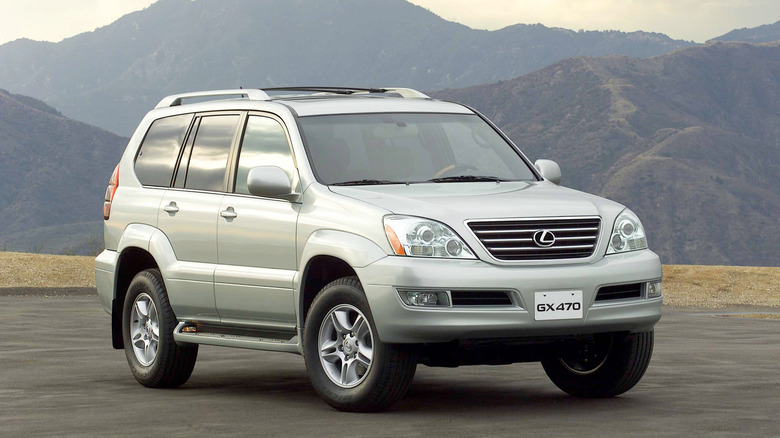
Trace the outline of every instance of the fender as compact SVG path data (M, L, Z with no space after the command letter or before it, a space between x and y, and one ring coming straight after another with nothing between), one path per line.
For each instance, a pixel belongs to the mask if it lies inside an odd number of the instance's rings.
M136 247L147 251L153 258L159 269L168 290L168 297L172 308L186 317L189 312L189 307L205 305L210 310L203 315L204 319L211 319L218 318L214 307L213 286L215 264L207 263L185 262L177 260L174 250L167 236L159 229L144 224L131 224L124 231L118 246L119 255L127 248ZM114 299L117 293L116 288L117 281L115 278Z
M388 256L385 251L374 242L362 236L348 232L333 230L318 230L311 234L304 245L299 260L299 269L294 278L293 283L294 302L296 303L296 309L299 328L303 326L304 315L301 314L301 295L303 275L311 259L318 256L331 256L342 260L354 268L364 267Z
M123 231L119 242L116 251L120 254L126 249L130 247L137 247L149 251L149 243L152 235L159 230L149 225L137 223L131 223Z

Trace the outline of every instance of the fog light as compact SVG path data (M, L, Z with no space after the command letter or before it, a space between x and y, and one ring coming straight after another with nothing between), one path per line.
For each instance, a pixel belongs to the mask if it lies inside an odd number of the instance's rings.
M418 307L445 307L449 306L449 298L446 291L399 291L402 299L407 305Z
M656 281L654 282L648 282L646 286L647 294L647 298L656 298L662 296L662 281Z

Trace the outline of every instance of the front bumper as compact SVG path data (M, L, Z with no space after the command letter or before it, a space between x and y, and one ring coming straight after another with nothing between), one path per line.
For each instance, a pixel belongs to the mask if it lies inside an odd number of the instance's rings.
M662 279L662 271L659 257L649 249L623 254L607 256L593 263L536 266L528 265L499 266L476 260L427 259L390 256L356 270L367 296L378 335L384 343L411 343L444 342L462 339L479 339L574 335L614 331L649 331L661 318L662 298L647 299L642 298L595 303L595 296L599 286L642 282ZM397 288L409 288L513 291L519 302L516 306L494 307L477 307L413 308L401 302ZM583 318L574 320L535 321L533 312L535 291L581 290L583 294Z

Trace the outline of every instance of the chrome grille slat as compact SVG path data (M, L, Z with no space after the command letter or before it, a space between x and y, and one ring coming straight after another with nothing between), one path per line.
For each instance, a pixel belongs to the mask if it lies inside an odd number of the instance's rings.
M579 218L522 219L475 221L466 222L468 226L490 254L496 259L506 261L520 261L583 258L590 257L593 253L597 244L601 221L599 217L583 217ZM555 242L549 247L539 246L534 241L534 234L545 229L555 235Z
M537 247L487 247L492 251L532 251L542 249ZM577 249L582 249L591 248L595 245L574 245L570 246L561 246L553 248L551 247L550 249L560 250Z
M500 230L494 230L474 231L477 235L484 234L513 233L527 233L532 232L531 230L511 229L504 229ZM585 232L598 231L599 227L593 228L567 228L557 229L553 227L542 227L549 229L553 231L564 232Z
M484 243L493 243L516 242L532 242L532 238L507 238L505 239L480 239ZM566 241L581 240L586 240L590 237L575 236L567 237L557 237L556 235L556 240Z

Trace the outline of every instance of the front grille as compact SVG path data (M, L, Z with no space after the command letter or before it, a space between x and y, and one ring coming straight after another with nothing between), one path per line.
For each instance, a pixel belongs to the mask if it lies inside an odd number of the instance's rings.
M642 283L637 283L633 284L629 284L617 285L601 287L598 291L595 301L602 301L623 299L636 298L640 298L642 295Z
M452 301L453 306L508 306L513 304L507 292L501 291L451 291Z
M600 218L596 217L582 218L520 219L493 221L470 221L468 225L490 254L497 259L504 261L516 261L585 258L592 255L597 242L600 225ZM554 237L554 243L548 247L541 246L534 241L534 235L545 230L549 231L543 240L550 241L550 232Z

